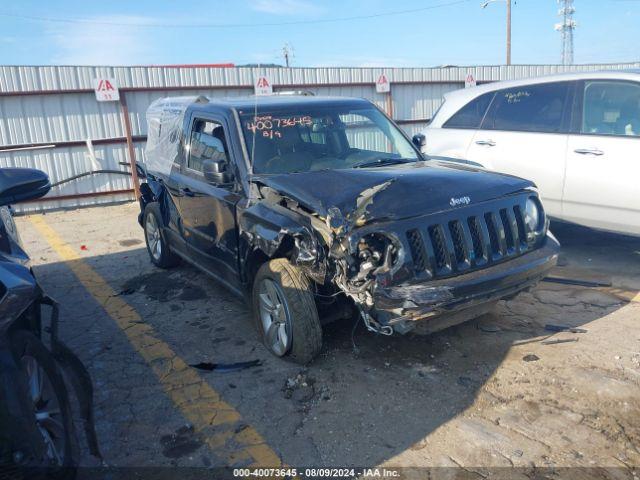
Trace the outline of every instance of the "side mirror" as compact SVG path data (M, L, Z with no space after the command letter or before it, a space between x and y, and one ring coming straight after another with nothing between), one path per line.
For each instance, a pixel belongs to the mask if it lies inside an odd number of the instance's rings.
M412 138L412 143L422 151L422 147L426 146L426 138L424 134L415 134Z
M138 162L137 161L135 165L138 178L144 179L147 177L146 172L146 170L143 163ZM129 163L125 164L128 165L128 164Z
M51 186L47 174L37 169L23 168L0 168L0 206L42 197L50 190Z
M209 183L216 184L225 184L233 181L233 175L227 170L228 164L226 160L205 160L202 165L203 167L203 173L205 178Z

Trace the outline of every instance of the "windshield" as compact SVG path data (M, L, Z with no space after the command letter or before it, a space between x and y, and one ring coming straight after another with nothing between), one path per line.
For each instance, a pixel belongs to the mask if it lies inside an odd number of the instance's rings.
M317 170L371 167L419 160L418 155L412 145L392 123L374 107L365 108L300 106L271 112L259 111L257 115L253 113L240 112L243 133L254 172L263 174L300 172Z

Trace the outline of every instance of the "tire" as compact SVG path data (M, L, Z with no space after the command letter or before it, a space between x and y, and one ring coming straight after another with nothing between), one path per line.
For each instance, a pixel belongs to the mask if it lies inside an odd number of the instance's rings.
M252 297L254 321L263 342L272 354L281 357L285 357L297 363L307 364L320 352L322 345L322 331L314 298L309 280L303 272L284 258L278 258L263 264L258 271L254 279ZM277 334L268 331L269 318L279 320L272 322L278 324ZM274 306L270 299L273 293L280 299L280 307ZM286 337L287 341L281 341Z
M170 268L180 264L180 259L176 254L172 252L163 232L163 223L159 205L156 201L147 205L144 211L143 222L143 226L146 246L150 259L155 266L162 268Z
M39 451L43 454L42 458L27 458L24 464L28 469L29 478L66 479L74 478L78 462L79 449L72 418L72 412L69 397L63 378L51 353L37 337L26 331L17 331L11 335L10 342L13 355L23 377L20 383L27 387L23 389L25 410L30 417L24 419L28 423L32 422L35 426L29 443L34 446L34 454ZM35 388L35 394L30 385L42 385ZM37 370L38 375L32 374ZM42 418L46 413L46 418Z

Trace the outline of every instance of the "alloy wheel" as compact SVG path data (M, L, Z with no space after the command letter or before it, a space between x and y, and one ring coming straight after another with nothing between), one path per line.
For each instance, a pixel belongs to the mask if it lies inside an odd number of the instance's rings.
M281 286L276 282L270 279L266 278L261 281L259 288L259 312L264 334L266 344L277 356L281 356L285 355L291 346L291 317L284 293Z
M161 237L160 230L158 223L154 214L149 214L146 219L145 226L145 231L149 248L151 254L155 260L160 260L162 253Z
M37 427L42 437L46 450L46 459L53 465L63 466L66 446L65 437L65 429L60 404L50 379L34 357L26 353L21 359L21 365L28 381L28 391L33 407L33 411Z

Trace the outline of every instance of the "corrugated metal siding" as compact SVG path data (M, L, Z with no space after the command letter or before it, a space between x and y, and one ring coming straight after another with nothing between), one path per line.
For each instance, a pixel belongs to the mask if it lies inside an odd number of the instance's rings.
M91 81L97 77L115 77L127 102L133 136L146 135L145 111L152 101L163 96L189 95L236 96L251 94L254 78L260 74L269 75L276 89L290 87L307 89L318 95L335 95L367 98L385 110L387 105L387 95L375 93L374 82L383 71L392 82L392 106L394 119L403 120L425 120L431 118L441 102L443 94L462 87L467 74L473 73L477 81L493 81L537 76L571 71L640 68L640 63L628 64L582 65L569 66L547 65L483 66L430 68L247 68L99 67L48 66L0 67L0 146L11 146L118 139L125 137L120 105L116 102L96 102ZM94 146L96 162L92 160L87 146L62 146L36 150L0 151L0 166L28 166L45 170L54 182L97 168L129 171L119 162L129 162L125 142ZM100 175L74 181L53 189L49 196L68 195L132 188L130 179L123 175ZM132 198L131 194L49 202L36 202L17 207L21 211L96 204ZM412 135L423 129L426 122L402 124L403 129ZM142 159L144 142L135 142L136 158Z
M120 164L120 162L128 162L128 157L126 144L119 144L94 146L95 163L90 157L87 147L65 147L5 152L0 153L0 167L24 167L37 168L45 172L49 175L52 184L86 172L98 170L117 170L128 173L130 169L126 166ZM91 192L101 192L130 189L131 181L129 175L111 174L100 174L83 177L53 188L48 195L53 197L80 194ZM110 196L71 200L28 203L17 205L15 210L22 211L35 211L44 209L59 208L63 206L73 206L75 200L80 205L90 205L96 203L104 203L110 201ZM136 157L142 159L144 143L136 143ZM133 195L129 194L123 197L132 199Z
M440 83L438 84L415 84L393 87L393 108L394 118L400 120L429 119L431 118L442 102L443 95L448 92L465 87L463 83Z
M0 66L0 92L33 92L47 90L61 90L92 89L92 79L101 76L111 76L117 79L121 88L151 88L220 85L241 85L252 86L255 75L267 73L275 84L338 84L373 83L382 72L386 73L392 82L444 82L448 83L463 82L467 73L473 73L479 81L503 80L574 71L590 71L612 69L640 68L640 63L631 63L563 66L557 65L468 66L425 68L245 68L149 67L84 67L62 66Z
M0 97L0 145L15 145L35 143L50 143L94 139L105 139L124 136L119 104L115 102L97 102L93 93L86 94L42 95Z

